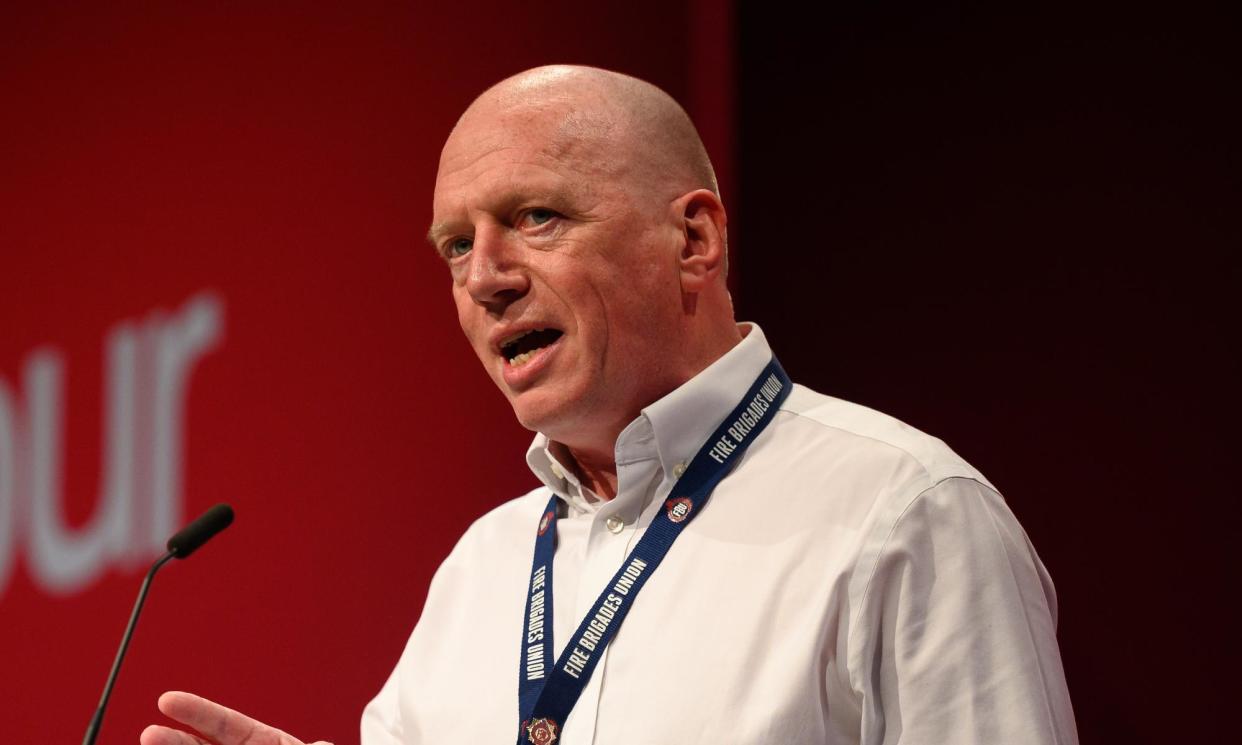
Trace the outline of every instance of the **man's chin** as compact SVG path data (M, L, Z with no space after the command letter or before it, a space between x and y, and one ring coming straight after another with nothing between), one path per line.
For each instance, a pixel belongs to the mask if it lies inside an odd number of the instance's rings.
M533 410L529 407L520 407L516 405L512 408L519 424L529 431L542 433L553 438L553 433L559 430L557 424L558 418L540 410Z
M544 434L553 439L560 439L572 430L575 419L571 402L565 401L562 396L556 396L556 401L544 391L525 391L510 398L510 404L519 423L528 430Z

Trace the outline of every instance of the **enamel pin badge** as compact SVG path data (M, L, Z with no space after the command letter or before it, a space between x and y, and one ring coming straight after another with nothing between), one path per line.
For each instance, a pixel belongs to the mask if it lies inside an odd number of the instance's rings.
M527 740L534 745L552 745L558 738L558 726L554 720L547 718L536 718L524 721L522 727L526 734Z
M675 523L679 523L685 520L689 515L693 507L693 502L688 498L682 497L667 500L665 504L667 511L668 519Z

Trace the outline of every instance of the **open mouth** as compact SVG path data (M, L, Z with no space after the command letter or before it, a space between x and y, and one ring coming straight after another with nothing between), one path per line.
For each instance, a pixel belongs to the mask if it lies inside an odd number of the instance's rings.
M548 328L550 329L534 329L526 332L508 341L501 346L501 352L508 364L514 367L519 367L531 359L539 350L552 344L564 334L561 330Z

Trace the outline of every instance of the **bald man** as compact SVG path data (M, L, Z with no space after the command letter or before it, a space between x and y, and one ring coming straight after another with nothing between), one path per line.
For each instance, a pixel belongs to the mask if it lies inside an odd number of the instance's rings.
M644 82L598 69L558 66L524 72L485 91L464 113L443 147L429 238L449 268L460 325L473 349L523 425L537 433L526 457L541 486L478 519L436 573L422 616L392 674L362 715L365 745L432 743L944 743L1075 743L1076 734L1055 638L1055 595L1046 571L996 490L941 442L882 414L791 384L756 325L735 323L725 282L726 218L706 153L688 117L668 95ZM152 725L141 743L288 744L297 740L200 698L170 692L159 708L208 739Z

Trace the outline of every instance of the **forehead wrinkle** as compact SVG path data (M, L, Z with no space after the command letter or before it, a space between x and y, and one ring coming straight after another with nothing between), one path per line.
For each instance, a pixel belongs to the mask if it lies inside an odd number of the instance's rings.
M462 147L458 147L451 153L447 144L444 150L437 176L437 185L446 176L450 176L470 169L489 156L518 147L516 145L499 141L499 138L492 137L493 143L479 147L474 144L479 140L471 140L472 147L464 152Z
M505 163L495 168L484 167L462 178L458 183L450 184L437 195L438 199L451 202L448 208L501 205L522 201L529 198L549 195L562 196L587 183L573 167L557 168L558 163L549 163L542 157L530 157Z
M543 152L555 161L569 163L576 160L586 164L598 161L599 154L611 153L622 140L619 117L606 98L562 91L533 91L521 85L513 89L493 90L482 96L462 115L449 140L460 139L464 133L469 133L472 146L481 140L505 142L519 141L525 146Z

